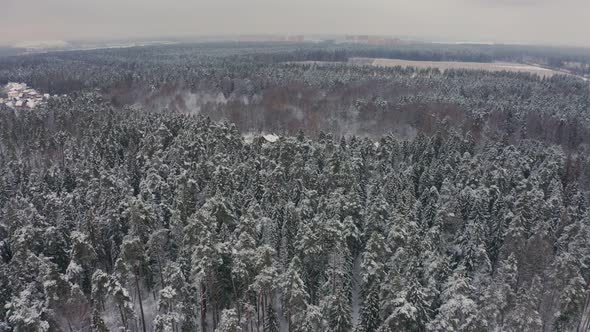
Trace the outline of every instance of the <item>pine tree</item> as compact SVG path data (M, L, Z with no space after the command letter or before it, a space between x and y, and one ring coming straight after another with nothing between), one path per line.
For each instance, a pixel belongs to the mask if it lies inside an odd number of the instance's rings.
M428 325L428 330L437 331L476 331L480 330L478 319L478 308L476 303L471 296L475 291L467 276L465 267L459 266L444 284L441 299L442 305L438 308L438 312L433 320Z
M517 281L518 277L517 262L514 255L510 255L506 260L501 261L491 283L488 284L481 297L481 308L480 315L482 316L481 321L485 322L487 329L492 330L501 328L504 324L508 312L514 303L516 293Z
M222 312L219 326L214 330L217 332L241 332L242 330L240 326L238 317L237 313L235 309L226 309Z
M219 247L215 246L216 242L215 232L212 228L214 227L216 222L212 215L205 209L201 209L191 217L185 229L185 234L184 243L185 249L191 256L190 276L194 286L199 291L201 329L207 329L207 322L206 318L208 308L215 306L210 295L214 287L216 280L216 270L223 262L220 254Z
M180 301L179 295L173 287L168 286L159 291L159 297L158 304L160 315L159 313L154 320L155 331L175 331L179 323L182 319L182 314L177 307Z
M7 310L7 314L6 315L9 326L15 331L49 331L50 327L48 316L49 312L42 301L43 297L39 293L39 289L33 284L29 284L25 289L11 299L5 306Z
M280 329L279 324L276 313L272 306L273 305L268 305L266 310L265 319L263 326L263 331L266 332L279 332Z
M91 326L92 332L108 332L108 329L101 316L99 311L95 309L94 311L93 309L92 320L92 324Z
M538 299L533 294L533 289L527 290L521 289L517 294L514 308L507 317L504 327L509 331L538 331L542 329L542 321L540 315L537 310L538 304Z
M364 295L364 300L361 308L360 317L360 322L357 328L358 332L376 332L381 325L380 306L379 290L375 286Z
M121 274L127 276L129 273L133 276L131 281L134 286L139 305L142 330L145 332L147 329L145 317L145 313L143 307L141 283L141 265L144 264L145 257L144 256L144 247L139 237L131 237L127 236L124 240L121 247L122 256L119 263Z
M351 310L348 298L341 289L336 294L331 296L328 306L328 316L327 314L328 321L329 331L339 332L350 331L352 328L351 314Z
M283 276L282 285L284 304L289 328L296 331L302 327L305 321L305 311L307 307L309 296L305 288L305 284L301 278L302 269L300 260L296 255L291 261L287 270Z
M361 271L362 275L363 302L361 306L359 331L367 332L376 332L381 323L379 290L386 274L385 265L386 249L383 236L375 232L371 235L362 259Z

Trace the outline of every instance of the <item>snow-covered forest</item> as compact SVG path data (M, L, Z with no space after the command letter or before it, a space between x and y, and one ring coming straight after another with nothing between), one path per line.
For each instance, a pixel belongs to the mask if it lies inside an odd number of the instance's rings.
M210 44L69 52L0 58L0 83L23 82L43 93L62 94L33 110L16 110L0 105L0 331L217 331L221 332L326 331L588 331L590 327L590 88L587 82L563 75L544 79L524 73L422 70L358 66L289 63L394 50L341 49L318 46ZM465 60L463 47L432 46L451 60ZM395 51L418 57L428 53L423 46ZM470 54L488 54L476 47ZM187 104L189 94L199 101ZM261 130L278 136L257 134Z

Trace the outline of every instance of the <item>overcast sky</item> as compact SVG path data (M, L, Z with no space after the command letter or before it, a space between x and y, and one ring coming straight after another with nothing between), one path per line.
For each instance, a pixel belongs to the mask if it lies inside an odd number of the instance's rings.
M258 34L362 34L388 35L454 41L482 41L536 43L567 45L590 46L590 0L0 0L0 43L64 39L215 35Z

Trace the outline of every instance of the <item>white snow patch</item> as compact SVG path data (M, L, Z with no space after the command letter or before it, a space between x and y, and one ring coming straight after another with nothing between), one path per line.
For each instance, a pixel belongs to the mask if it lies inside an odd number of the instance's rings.
M247 133L243 135L244 142L247 144L249 144L253 143L255 136L253 133Z
M43 40L39 41L23 41L13 44L13 47L19 48L36 49L60 48L63 48L68 46L69 45L66 41L60 40Z
M268 142L274 143L275 142L279 139L279 136L272 134L267 134L262 137Z

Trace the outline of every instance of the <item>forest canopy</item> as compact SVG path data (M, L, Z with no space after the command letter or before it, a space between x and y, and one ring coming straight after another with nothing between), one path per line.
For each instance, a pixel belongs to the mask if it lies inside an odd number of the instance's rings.
M586 331L590 326L590 158L588 153L590 97L589 83L566 74L547 78L521 73L353 66L346 64L296 64L291 61L330 61L353 55L388 57L417 52L426 57L442 53L455 60L517 56L518 49L442 46L429 52L424 45L388 50L355 46L341 49L328 45L267 45L203 44L40 54L0 59L0 83L21 82L56 96L34 110L18 110L0 104L0 331L525 331ZM550 57L553 51L533 49L526 54Z

